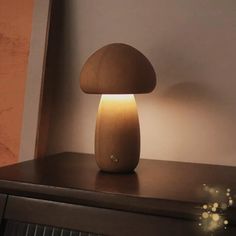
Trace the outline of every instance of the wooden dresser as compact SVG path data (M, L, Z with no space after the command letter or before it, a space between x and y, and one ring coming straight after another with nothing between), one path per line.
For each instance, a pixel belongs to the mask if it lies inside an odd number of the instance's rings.
M236 193L236 167L231 167L197 164L150 160L141 160L139 165L135 172L130 174L110 174L100 172L96 165L94 156L89 154L67 153L62 153L42 159L34 160L0 168L0 199L1 235L8 236L80 236L86 235L137 236L157 236L232 235L236 236L236 209L234 205L224 213L229 222L227 228L213 234L204 233L199 225L199 217L202 212L202 205L209 200L203 188L203 184L222 189L230 188L233 198Z

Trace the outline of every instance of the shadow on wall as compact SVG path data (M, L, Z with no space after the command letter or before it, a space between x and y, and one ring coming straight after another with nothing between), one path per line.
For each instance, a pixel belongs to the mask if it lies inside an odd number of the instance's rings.
M98 5L88 1L68 1L60 0L61 14L57 13L62 23L58 25L58 34L55 39L60 39L57 46L59 54L53 61L55 75L55 92L53 101L52 120L49 135L48 153L60 152L65 150L93 153L94 132L96 113L99 100L97 96L91 96L82 93L79 88L79 77L80 69L87 56L102 45L113 42L123 42L134 46L146 55L153 64L158 76L158 88L153 93L136 95L139 113L142 140L141 157L148 158L181 161L235 165L236 145L235 146L236 134L235 119L236 115L235 94L234 89L236 85L235 74L235 63L234 42L235 30L234 3L230 6L222 2L204 1L204 5L197 1L177 3L173 9L168 6L173 5L173 1L151 1L149 5L145 3L146 11L144 11L143 4L136 4L135 9L131 3L124 9L123 4L103 1Z
M168 159L174 160L207 163L212 163L230 165L234 165L235 161L236 146L235 144L236 136L235 115L232 109L232 104L228 104L223 97L218 94L212 89L200 83L192 82L179 82L157 92L154 92L151 99L156 99L151 105L155 104L155 112L154 117L157 117L156 125L145 134L150 136L157 142L156 150L152 150L151 153L158 153L158 159L165 159L168 155ZM157 133L156 137L152 135L153 133ZM160 152L158 147L160 147Z
M236 128L235 123L236 111L235 96L232 88L236 86L236 80L233 79L234 72L230 58L231 54L227 54L229 47L219 48L218 45L224 45L224 38L218 38L213 40L212 34L207 33L207 30L213 30L210 26L195 29L193 26L192 35L188 37L183 37L182 29L177 28L172 32L171 37L165 38L165 41L158 41L148 50L146 55L152 62L156 70L158 78L157 89L151 94L147 96L136 96L138 105L140 119L142 140L141 155L146 158L217 164L235 165L236 155Z
M171 86L162 94L161 98L166 99L172 100L176 102L187 103L193 103L202 102L205 104L214 105L212 104L217 104L219 103L217 94L205 87L199 84L191 82L181 82Z

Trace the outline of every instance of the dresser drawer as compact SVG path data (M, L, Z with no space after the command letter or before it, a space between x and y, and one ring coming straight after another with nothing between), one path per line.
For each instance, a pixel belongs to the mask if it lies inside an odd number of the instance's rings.
M199 207L208 202L201 184L206 183L212 187L222 186L222 191L229 187L233 198L236 192L236 167L229 167L161 161L141 160L138 168L131 174L119 174L113 175L105 173L99 171L94 160L94 155L73 153L61 153L42 159L28 161L10 166L0 168L0 212L3 216L0 229L0 236L21 236L18 232L11 234L19 227L24 236L25 228L29 227L31 233L38 227L40 230L35 234L26 236L41 236L38 232L46 228L46 236L50 236L54 228L53 236L73 236L82 233L86 235L137 236L141 235L148 236L195 236L205 235L198 225L198 215L202 213ZM226 218L229 222L227 229L220 232L214 232L214 236L235 236L236 214L235 204L224 212Z
M72 204L23 197L13 196L9 196L4 217L8 221L16 221L39 225L43 227L48 226L57 227L61 229L73 230L81 232L91 232L87 234L80 233L79 235L87 235L128 236L190 236L196 236L207 235L200 231L200 229L197 225L197 222L165 217L148 215L108 209ZM236 236L236 227L229 228L216 234L218 236Z
M50 201L16 196L9 196L7 204L4 219L22 222L26 222L34 224L54 226L56 227L95 233L100 235L129 236L133 235L137 236L141 235L150 236L154 236L158 235L163 236L169 236L198 235L196 222L182 220L148 215L115 210L93 207Z

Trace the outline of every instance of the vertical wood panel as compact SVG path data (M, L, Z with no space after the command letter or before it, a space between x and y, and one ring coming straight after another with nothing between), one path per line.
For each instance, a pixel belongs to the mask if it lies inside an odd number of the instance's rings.
M35 0L35 5L33 18L32 35L31 41L29 61L28 72L28 77L26 86L26 90L24 106L24 112L22 133L21 137L20 160L24 160L31 159L35 156L38 131L39 119L40 119L39 115L41 111L42 95L42 89L44 85L44 75L45 59L47 47L48 32L48 28L50 19L50 14L51 0Z

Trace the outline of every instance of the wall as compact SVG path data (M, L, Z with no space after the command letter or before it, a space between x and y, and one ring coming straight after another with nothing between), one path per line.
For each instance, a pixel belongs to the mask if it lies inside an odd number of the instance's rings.
M129 44L137 48L147 56L154 65L158 78L158 86L153 93L136 96L140 118L141 134L141 157L146 158L179 161L236 165L236 91L236 0L230 0L120 0L102 0L98 1L94 0L71 0L61 2L63 11L61 17L60 34L56 39L60 41L59 54L56 64L55 94L47 153L51 153L63 151L93 152L95 120L100 96L81 93L79 86L79 73L82 65L90 54L103 45L113 42L121 42Z
M0 166L16 162L18 159L20 140L20 136L22 120L23 106L24 95L29 48L31 28L32 18L33 0L16 0L12 1L6 0L0 0Z

